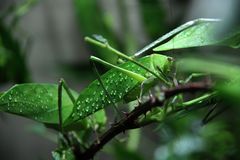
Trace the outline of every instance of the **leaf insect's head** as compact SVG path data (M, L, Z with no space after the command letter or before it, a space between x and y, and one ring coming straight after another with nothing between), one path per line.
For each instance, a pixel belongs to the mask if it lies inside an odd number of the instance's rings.
M161 73L167 74L172 70L173 64L174 61L172 57L167 56L159 54L153 54L153 60L154 68L158 71L163 72Z

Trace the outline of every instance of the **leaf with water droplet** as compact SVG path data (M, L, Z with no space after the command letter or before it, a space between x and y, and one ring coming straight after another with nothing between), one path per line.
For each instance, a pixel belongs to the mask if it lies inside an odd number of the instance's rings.
M174 35L170 40L165 43L161 44L153 49L155 51L164 51L168 50L184 48L197 47L212 45L217 45L228 46L234 48L239 48L240 46L239 39L240 35L240 31L239 28L236 28L226 31L225 30L226 23L223 21L212 19L201 21L201 18L198 23L189 27Z
M201 23L188 28L177 34L171 39L167 42L153 49L155 51L164 51L174 49L184 48L195 47L204 46L218 43L219 42L217 38L216 40L217 35L216 35L218 31L216 27L219 25L217 21L211 21L207 22L208 21Z
M32 119L45 123L58 124L58 90L58 86L53 84L36 84L30 83L28 84L24 84L16 85L11 88L3 94L1 95L0 100L0 110L3 111L23 116ZM67 119L69 115L70 115L72 111L73 105L70 99L65 90L63 90L62 102L63 116L63 120ZM72 90L73 95L77 98L77 93Z
M97 34L94 34L92 35L93 37L94 38L98 41L104 43L108 43L107 39L105 38L101 35Z

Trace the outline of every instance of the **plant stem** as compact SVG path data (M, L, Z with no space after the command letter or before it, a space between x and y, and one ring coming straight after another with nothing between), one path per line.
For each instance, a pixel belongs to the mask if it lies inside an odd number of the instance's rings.
M121 133L131 129L140 128L139 124L137 123L137 119L142 115L147 113L149 111L155 107L160 107L164 104L165 100L167 100L172 97L178 94L187 92L192 93L202 91L209 91L210 89L210 85L203 82L196 83L195 81L195 83L191 83L182 85L174 88L168 89L164 91L165 95L165 99L163 100L159 100L155 97L152 97L151 99L137 107L126 116L116 123L94 142L85 152L75 155L76 160L85 160L92 159L97 152L102 149L102 147L117 135Z

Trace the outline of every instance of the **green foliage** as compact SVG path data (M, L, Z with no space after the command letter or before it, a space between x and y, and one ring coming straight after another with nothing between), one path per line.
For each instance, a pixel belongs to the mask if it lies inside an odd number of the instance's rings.
M124 160L128 159L135 160L143 160L142 156L138 153L130 150L127 149L129 148L124 147L126 146L120 143L115 143L113 149L114 155L116 158L116 160Z
M203 21L187 28L183 30L179 33L177 34L167 42L153 49L155 51L164 51L173 49L177 49L194 47L198 47L210 45L220 45L229 46L234 48L238 48L239 46L239 31L236 31L232 33L227 33L227 35L222 35L221 31L223 27L223 22L219 20L208 19L210 20Z
M228 64L230 63L221 62L214 60L199 59L189 58L185 58L180 61L178 61L178 65L180 70L187 72L201 72L210 73L220 78L222 78L217 81L218 82L215 87L218 92L219 90L220 95L225 101L226 102L230 102L233 104L240 104L239 97L238 99L240 92L240 77L237 75L240 75L240 68L238 65Z
M29 118L33 119L37 121L45 123L58 124L58 110L57 101L58 103L57 85L47 84L33 84L23 84L14 86L3 94L0 98L0 110L3 111L20 115ZM63 95L62 99L63 103L62 107L63 111L63 120L67 119L71 113L73 108L73 105L65 90L63 91ZM72 92L76 98L77 97L77 93L73 91Z
M1 14L0 15L0 70L1 74L0 81L1 82L13 81L17 83L21 83L30 81L28 70L26 64L25 55L26 50L22 48L22 43L16 38L14 34L16 30L16 28L19 18L20 18L29 11L29 9L37 2L34 0L29 0L24 2L20 5L15 6L15 5L9 7L8 10Z
M54 151L53 150L52 155L54 159L55 160L75 160L74 156L71 149L69 148L67 149L58 151Z
M115 23L113 18L112 15L104 13L103 12L99 6L99 2L95 0L82 1L80 0L74 0L74 5L77 17L77 19L79 23L80 29L84 34L83 36L87 36L97 34L101 34L108 39L109 42L115 46L118 41L117 40L112 31L112 25ZM104 59L109 62L114 63L116 63L117 57L114 55L108 54L110 53L105 51L107 50L101 50L95 47L93 47L93 48L100 58Z
M4 112L15 114L38 121L45 124L50 127L56 128L59 124L59 107L62 108L63 131L74 130L77 136L81 151L90 145L87 143L92 136L91 131L101 132L106 125L107 119L105 112L106 107L112 103L116 104L120 102L126 104L131 101L147 100L152 96L142 97L142 93L153 91L154 95L160 100L166 100L162 108L155 108L141 116L136 120L140 125L144 125L155 122L162 123L164 122L169 123L169 130L173 130L169 136L170 145L166 144L159 146L160 149L156 151L156 159L188 159L193 157L200 160L200 158L194 156L198 153L202 153L203 157L206 158L204 154L210 150L214 150L214 144L219 144L218 148L210 157L214 159L219 159L226 154L231 154L223 151L231 149L231 146L227 146L225 142L235 145L233 140L235 136L225 130L225 125L218 124L206 128L205 132L198 131L199 135L186 132L187 126L190 126L192 121L198 121L200 120L193 116L186 121L179 124L175 123L179 117L189 114L192 110L196 110L214 105L224 100L224 104L229 105L235 105L240 104L239 98L240 92L240 67L229 63L206 59L194 58L183 58L177 62L174 67L170 57L151 52L150 55L135 59L125 55L110 46L107 40L100 36L97 36L95 45L105 48L115 53L126 61L120 60L122 64L115 66L96 58L91 57L91 60L96 60L113 68L111 69L90 84L78 94L77 92L70 90L73 95L73 99L66 88L62 90L62 105L58 107L59 103L58 85L54 84L49 84L33 83L16 85L5 92L0 93L0 110ZM136 54L137 56L153 48L156 51L164 51L174 49L197 47L201 47L209 45L226 45L235 48L239 48L239 32L229 33L224 36L220 39L215 39L218 35L220 21L215 19L198 19L189 22L168 33L152 43ZM165 95L162 94L162 88L175 87L179 84L193 80L189 78L183 80L174 74L174 78L170 77L170 72L175 67L179 74L188 73L193 74L192 78L204 77L210 74L215 83L211 91L186 97L181 93L171 99L165 99ZM13 39L12 34L8 29L3 27L2 34L4 35L0 44L0 67L9 66L9 60L8 52L20 54L21 50L19 44ZM60 142L58 149L52 153L55 160L75 160L71 142L75 138L68 140L65 136ZM117 158L115 159L134 159L139 160L143 159L141 156L119 144L115 142L113 151ZM82 8L84 3L88 9L92 6L96 9L96 1L75 1L79 8L78 12L87 14L86 18L84 22L89 23L90 18L97 18L95 16L88 14L86 9ZM177 139L170 135L174 133L173 128L179 131L182 135ZM25 12L26 8L21 8L18 13L21 15ZM91 28L84 28L90 32L95 29L96 25ZM168 42L160 44L168 38ZM222 134L217 134L220 130ZM161 86L155 85L160 83ZM223 154L216 154L218 152Z
M166 30L166 23L165 25L166 17L165 19L166 14L162 5L160 5L160 2L156 0L149 1L147 0L141 0L139 1L140 3L141 15L142 15L145 29L148 34L152 39L156 39L157 38L156 36L162 33L164 33L164 30ZM159 16L156 16L157 15ZM156 23L157 22L159 23Z

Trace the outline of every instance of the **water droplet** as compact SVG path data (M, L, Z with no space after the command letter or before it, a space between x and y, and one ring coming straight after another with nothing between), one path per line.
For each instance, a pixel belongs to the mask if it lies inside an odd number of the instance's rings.
M74 118L75 117L75 113L74 112L71 116L71 118Z
M88 113L89 111L89 107L86 107L85 111Z

